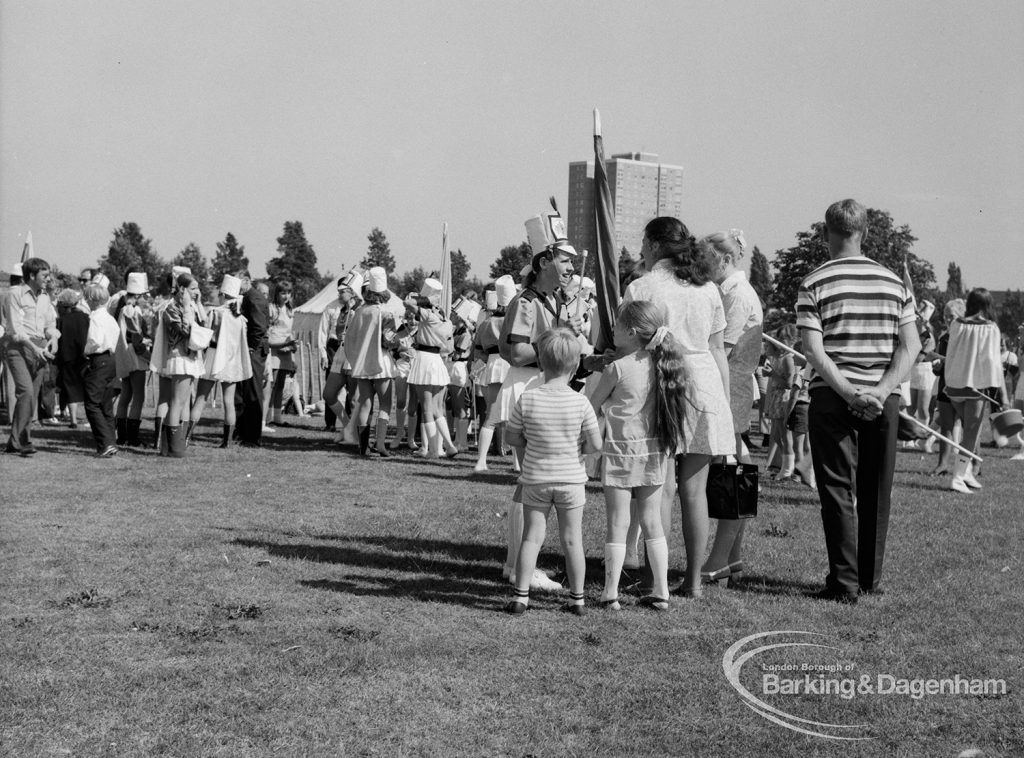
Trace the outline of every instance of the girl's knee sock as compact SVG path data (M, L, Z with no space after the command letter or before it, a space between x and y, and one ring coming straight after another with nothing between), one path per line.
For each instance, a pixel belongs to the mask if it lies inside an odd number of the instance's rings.
M639 548L640 528L639 519L635 518L631 518L627 532L625 545L626 551L624 566L635 569L640 567Z
M605 574L605 582L601 600L604 601L617 599L619 592L619 580L627 550L626 543L605 543L604 548Z
M653 595L667 600L669 596L667 575L668 571L668 554L667 541L665 537L654 539L645 540L646 551L653 575Z
M478 455L476 468L483 471L487 466L487 453L493 437L494 431L493 427L489 427L485 425L479 429L478 438Z

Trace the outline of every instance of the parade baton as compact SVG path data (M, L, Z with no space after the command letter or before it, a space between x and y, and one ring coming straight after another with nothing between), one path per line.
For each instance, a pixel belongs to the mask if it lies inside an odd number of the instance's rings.
M929 435L934 436L938 439L952 446L964 454L977 461L982 462L982 458L974 453L964 448L952 440L934 431L928 425L913 417L905 411L900 411L899 416L905 420L924 430L928 431ZM767 334L762 335L764 340L805 360L805 356L796 350L788 346Z
M588 250L584 249L581 253L580 276L580 288L577 294L576 311L576 316L579 317L582 313L583 299L582 295L583 281L588 254Z

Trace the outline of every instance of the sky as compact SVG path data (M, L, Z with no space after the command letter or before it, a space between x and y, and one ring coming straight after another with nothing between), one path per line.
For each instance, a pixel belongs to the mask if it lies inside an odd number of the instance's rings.
M684 221L695 235L737 227L770 258L821 217L829 203L849 196L886 211L919 238L912 251L933 263L941 287L951 260L961 267L966 285L1024 289L1019 220L1024 216L1024 2L878 2L548 2L232 0L2 0L0 15L0 269L9 270L30 230L36 254L69 271L97 262L122 222L134 221L166 260L194 241L209 258L230 230L245 247L255 276L262 275L286 221L301 220L323 272L338 274L362 260L371 228L385 231L400 272L440 266L442 223L482 280L502 247L525 240L524 220L546 209L549 195L566 204L569 162L592 158L592 110L600 108L607 154L643 150L684 168Z

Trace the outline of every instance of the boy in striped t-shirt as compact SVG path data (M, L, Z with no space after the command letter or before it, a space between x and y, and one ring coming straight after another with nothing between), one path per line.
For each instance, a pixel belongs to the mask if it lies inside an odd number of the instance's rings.
M825 589L817 597L853 604L861 592L878 594L887 532L895 460L899 407L899 384L906 379L920 348L913 297L896 274L861 254L861 244L867 231L867 211L853 199L832 204L825 215L825 232L832 259L809 274L800 285L797 302L797 321L808 363L812 366L808 427L829 564Z
M505 611L519 615L528 609L530 583L545 536L547 518L553 505L557 513L560 540L564 551L571 598L563 609L580 616L584 613L585 558L582 540L582 508L585 502L585 484L587 480L582 454L601 450L602 441L595 413L587 398L571 389L568 382L575 373L580 357L580 345L573 331L555 327L543 333L537 340L536 350L545 383L523 393L513 410L506 429L506 440L521 454L522 470L519 480L524 511L524 529L516 567L515 599L506 605Z

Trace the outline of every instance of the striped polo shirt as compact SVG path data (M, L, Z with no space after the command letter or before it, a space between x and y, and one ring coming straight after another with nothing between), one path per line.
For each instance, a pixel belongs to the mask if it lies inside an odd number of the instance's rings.
M526 450L519 482L523 484L585 484L587 480L581 449L583 441L592 434L599 435L596 415L588 399L567 386L544 384L524 392L515 406L509 421L509 431L520 431L526 441Z
M833 259L813 271L800 284L797 301L797 327L822 332L825 353L834 361L841 374L854 386L876 386L891 363L899 342L899 327L916 321L914 301L900 277L880 264L864 256ZM809 389L826 386L825 381L813 372Z

